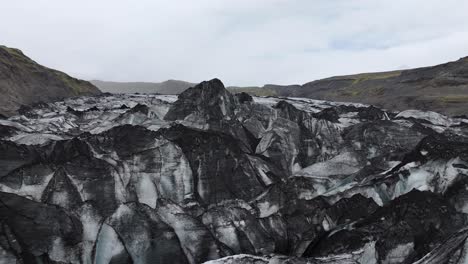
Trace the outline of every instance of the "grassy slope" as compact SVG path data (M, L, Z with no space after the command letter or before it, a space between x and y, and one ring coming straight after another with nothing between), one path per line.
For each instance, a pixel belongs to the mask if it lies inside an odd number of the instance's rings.
M0 46L0 91L3 95L0 99L0 114L9 115L13 114L20 106L40 102L45 102L66 97L88 94L96 94L100 93L99 89L89 82L77 79L70 76L65 73L45 67L39 64L25 55L18 49Z

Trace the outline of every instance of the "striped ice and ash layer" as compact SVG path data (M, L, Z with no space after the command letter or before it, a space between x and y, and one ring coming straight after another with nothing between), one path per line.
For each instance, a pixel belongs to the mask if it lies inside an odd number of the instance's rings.
M59 102L42 104L0 122L0 263L204 263L382 263L463 263L466 258L466 230L468 207L468 119L452 118L432 112L409 110L398 113L360 104L340 103L300 98L254 97L246 95L233 95L226 91L218 79L195 86L180 96L129 94L74 98Z

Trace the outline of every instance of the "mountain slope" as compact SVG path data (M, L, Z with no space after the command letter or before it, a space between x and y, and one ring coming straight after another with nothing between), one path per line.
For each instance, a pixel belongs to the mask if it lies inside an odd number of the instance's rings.
M370 104L392 110L416 109L436 111L449 115L460 115L468 112L468 56L456 61L434 66L398 71L370 73L333 77L314 81L298 86L278 86L267 85L261 88L254 89L250 88L246 91L253 94L304 97L316 99L351 102Z
M259 96L272 96L301 97L325 100L371 104L386 109L399 111L407 109L415 109L437 111L449 115L462 115L468 112L468 57L456 61L430 67L385 72L365 73L332 77L314 81L301 85L282 85L268 84L261 87L256 86L242 87L234 86L226 88L234 93L244 92ZM97 87L106 92L119 93L129 93L136 92L145 93L178 94L195 84L182 81L170 80L162 83L120 83L114 82L92 81Z
M162 82L158 83L144 82L113 82L107 81L94 80L89 81L96 86L104 92L117 93L148 93L171 94L178 94L191 87L196 85L193 83L177 80L169 80Z
M81 95L99 94L101 92L95 86L88 82L74 78L62 72L47 68L37 63L23 54L20 50L3 46L0 46L0 92L2 96L0 98L0 114L8 116L13 114L23 105L27 105L40 102L47 102L63 98Z

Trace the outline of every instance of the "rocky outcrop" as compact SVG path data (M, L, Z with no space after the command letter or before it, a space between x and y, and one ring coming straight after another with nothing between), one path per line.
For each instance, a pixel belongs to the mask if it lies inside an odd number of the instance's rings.
M75 98L27 109L20 115L1 121L0 165L0 260L9 263L259 263L451 263L462 264L465 257L468 192L467 120L420 112L395 113L364 105L335 103L294 98L272 98L230 94L218 79L199 84L176 97L157 95L110 95Z
M65 73L50 69L38 64L23 54L20 50L3 46L0 46L0 92L2 95L0 98L0 114L9 116L15 114L21 106L42 102L48 102L74 96L99 94L100 90L88 82L71 77Z
M235 103L236 103L234 98L224 87L221 81L217 79L214 79L208 82L206 81L188 89L179 95L178 99L169 110L165 117L166 120L170 120L201 119L206 122L211 122L223 119L230 119L234 116Z

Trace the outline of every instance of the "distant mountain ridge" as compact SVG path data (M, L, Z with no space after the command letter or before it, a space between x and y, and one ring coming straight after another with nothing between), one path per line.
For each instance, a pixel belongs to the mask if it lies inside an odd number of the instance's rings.
M158 83L148 82L115 82L95 80L89 81L96 86L104 92L115 93L148 93L171 94L178 94L191 87L197 84L178 80L169 80L162 82Z
M468 113L468 56L456 61L429 67L395 71L354 74L356 75L337 76L314 81L301 85L291 85L287 86L275 85L266 85L262 87L242 89L236 91L244 91L256 95L266 95L290 97L304 97L325 100L371 104L391 110L419 109L439 112L449 115L462 115Z
M242 87L236 86L226 87L233 93L246 92L253 95L265 96L301 97L334 101L350 102L370 104L391 110L419 109L439 112L449 115L462 115L468 113L468 56L456 61L429 67L417 68L413 69L338 76L317 80L301 85L282 85L268 84L261 87L257 86ZM147 93L178 94L184 90L195 85L188 82L171 80L161 83L124 83L91 81L103 91L116 93L137 92Z
M42 66L23 54L21 50L0 45L0 114L6 116L12 115L23 105L27 105L40 102L47 102L68 97L83 95L100 94L99 89L87 81L79 80L59 71Z

